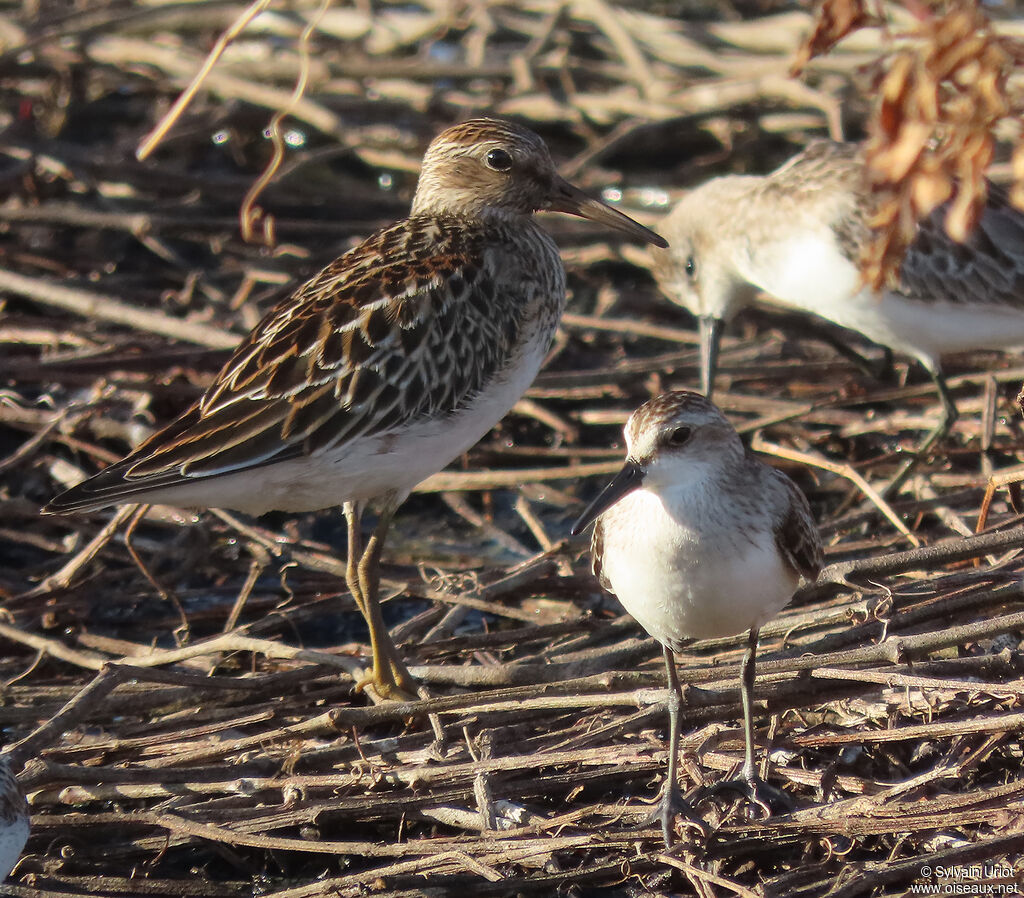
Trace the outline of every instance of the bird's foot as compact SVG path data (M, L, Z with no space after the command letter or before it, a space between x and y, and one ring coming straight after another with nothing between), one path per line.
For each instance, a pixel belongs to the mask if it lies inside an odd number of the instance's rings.
M793 800L781 790L767 783L759 777L755 775L750 777L742 776L736 779L722 781L702 789L697 797L695 804L699 805L724 793L732 793L746 800L750 812L758 812L759 816L765 817L792 812L794 808Z
M415 682L401 661L395 657L384 660L379 659L370 670L365 672L356 682L354 688L357 694L369 688L383 700L404 701L414 701L419 698Z
M708 834L707 825L683 795L677 783L666 783L658 803L639 823L635 825L637 829L646 829L656 824L661 827L666 848L671 848L676 833L674 824L677 817L681 818L683 826L695 831L695 841L704 842Z

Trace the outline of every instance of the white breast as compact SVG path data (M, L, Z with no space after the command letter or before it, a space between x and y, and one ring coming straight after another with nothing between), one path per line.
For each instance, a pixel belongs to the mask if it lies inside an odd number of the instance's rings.
M851 298L848 308L842 316L834 318L837 323L856 328L874 341L916 357L928 367L932 367L943 355L975 349L1002 349L1024 345L1024 309L1000 305L981 305L969 302L959 303L914 300L897 294L887 293L881 297L871 291L864 291Z
M801 232L789 239L754 248L754 255L740 265L742 275L750 282L784 304L811 311L833 320L833 313L841 308L861 286L860 272L840 251L830 231L814 229Z
M741 275L783 305L807 311L863 334L872 341L917 358L930 368L945 354L976 349L997 349L1024 345L1024 309L1000 305L983 305L976 302L950 303L913 299L894 293L881 294L864 288L858 268L843 256L829 230L804 232L791 239L757 248L756 254L740 261Z
M653 637L675 649L687 638L716 638L740 633L771 618L790 600L798 582L796 574L782 561L771 532L730 530L701 520L700 512L689 519L668 513L660 497L643 488L628 495L605 514L602 568L620 602Z

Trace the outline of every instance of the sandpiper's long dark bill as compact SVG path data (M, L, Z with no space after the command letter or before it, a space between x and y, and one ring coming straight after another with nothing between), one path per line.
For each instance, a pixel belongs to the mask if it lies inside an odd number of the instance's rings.
M661 225L671 248L652 252L654 273L665 294L700 319L702 352L701 379L705 394L711 395L721 322L728 320L762 291L784 304L814 314L860 333L877 343L917 359L934 378L944 409L944 421L922 444L922 450L945 435L957 415L940 368L941 356L952 352L1024 346L1024 214L1011 206L1004 192L993 186L978 228L963 245L955 242L944 232L942 207L922 222L903 263L898 286L879 294L864 287L858 261L873 235L868 222L874 206L860 146L822 140L813 143L779 169L765 176L731 176L716 178L688 192Z
M561 178L556 176L549 210L571 214L617 229L636 239L663 249L668 247L667 240L610 206L589 196L580 189Z
M718 638L750 630L741 673L746 748L740 788L759 804L766 805L773 791L759 780L754 762L752 701L758 629L791 599L801 576L814 581L822 565L821 543L806 499L789 478L747 452L735 430L717 407L696 392L665 392L636 410L626 424L627 457L623 468L574 525L574 534L596 519L592 542L593 571L646 631L663 644L669 685L670 739L669 770L659 812L666 843L671 843L675 813L690 810L682 798L676 775L681 695L673 653L691 638Z
M665 245L660 236L583 193L558 176L545 144L535 133L510 122L478 118L447 129L428 146L409 217L373 235L320 272L269 313L245 339L201 400L123 460L54 499L47 511L88 511L124 502L161 503L197 508L226 507L257 514L271 510L309 511L342 504L350 527L346 584L369 625L374 669L367 679L382 696L414 696L414 685L383 624L377 597L380 553L392 514L416 484L467 450L500 420L533 381L554 335L565 301L565 275L556 245L534 220L533 212L552 209L580 215L650 243ZM360 514L371 499L381 503L380 521L365 548L361 544Z

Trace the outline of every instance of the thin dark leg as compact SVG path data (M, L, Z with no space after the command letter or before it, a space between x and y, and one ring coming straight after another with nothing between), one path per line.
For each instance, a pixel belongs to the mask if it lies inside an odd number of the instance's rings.
M669 718L668 771L659 802L653 813L639 824L645 828L656 822L660 822L666 849L671 847L674 833L673 824L676 816L681 816L686 824L698 831L701 837L706 837L708 831L703 821L683 796L678 780L678 753L680 734L680 715L682 700L682 692L675 665L674 652L663 644L663 653L666 665L668 685L667 703Z
M919 452L923 453L928 451L931 447L946 437L959 416L957 407L948 389L944 374L940 367L936 366L930 373L936 386L939 397L943 407L943 417L939 424L925 440Z
M745 747L745 756L742 771L743 778L752 785L759 780L754 757L753 695L755 680L755 667L756 655L759 639L759 627L750 629L747 646L741 664L741 695L744 723Z
M133 541L135 531L151 507L150 503L135 506L124 532L125 547L136 565L150 584L155 589L162 599L171 603L181 619L181 624L174 632L175 637L179 644L187 643L190 632L190 625L183 607L177 595L164 588L157 580L136 550Z
M892 349L888 347L883 347L883 356L882 363L876 377L883 381L892 379L895 375L894 360L894 354Z
M666 848L671 847L673 831L672 825L675 813L685 805L678 781L678 754L680 731L680 713L682 701L682 694L675 665L674 652L667 646L663 646L663 650L667 673L668 691L667 701L670 725L669 736L667 777L659 807L663 835Z
M894 495L905 482L916 466L927 454L931 448L946 437L959 416L957 408L950 394L941 367L937 364L933 366L925 366L934 382L943 408L943 415L939 423L925 438L911 458L907 460L882 492L882 497L887 499Z
M805 333L828 344L838 353L852 363L863 373L872 378L883 380L892 372L892 351L887 347L881 347L883 354L881 361L869 358L848 344L849 332L837 329L816 316L803 313L785 313L779 308L772 308L772 321L786 330L801 334Z
M892 371L893 363L892 351L884 346L882 360L875 360L867 357L848 345L843 337L826 328L814 328L816 335L831 346L842 356L852 363L863 373L878 380L885 380L886 376Z
M792 807L792 803L786 794L763 781L759 775L754 757L753 699L755 679L755 661L759 638L759 627L750 629L747 645L741 664L741 696L745 741L744 761L739 779L717 783L704 790L697 803L722 792L740 793L753 805L759 808L769 817L772 813L789 811Z
M792 802L784 792L768 784L761 779L755 762L754 750L753 699L754 694L756 654L759 642L759 628L753 627L750 631L746 650L741 663L741 696L744 718L745 748L745 756L741 774L749 787L748 797L751 802L761 807L769 815L778 811L786 812L792 809Z

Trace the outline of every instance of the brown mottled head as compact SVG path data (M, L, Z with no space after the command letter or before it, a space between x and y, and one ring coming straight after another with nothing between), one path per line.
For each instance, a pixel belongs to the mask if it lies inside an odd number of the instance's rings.
M686 455L688 459L714 461L726 455L745 453L742 444L735 430L721 411L701 394L689 391L671 391L659 395L640 406L630 417L624 429L628 459L647 467L661 456Z
M412 215L450 215L473 218L489 214L529 214L541 210L562 211L602 223L646 242L661 246L666 245L662 238L607 205L591 198L559 176L546 146L540 137L528 129L507 121L482 118L467 121L447 129L434 139L427 150L412 207Z
M624 496L643 486L659 491L709 475L744 458L745 450L737 433L719 409L701 394L688 391L675 391L661 394L642 405L631 415L624 429L627 446L626 460L620 472L590 504L573 526L572 533L577 534Z

